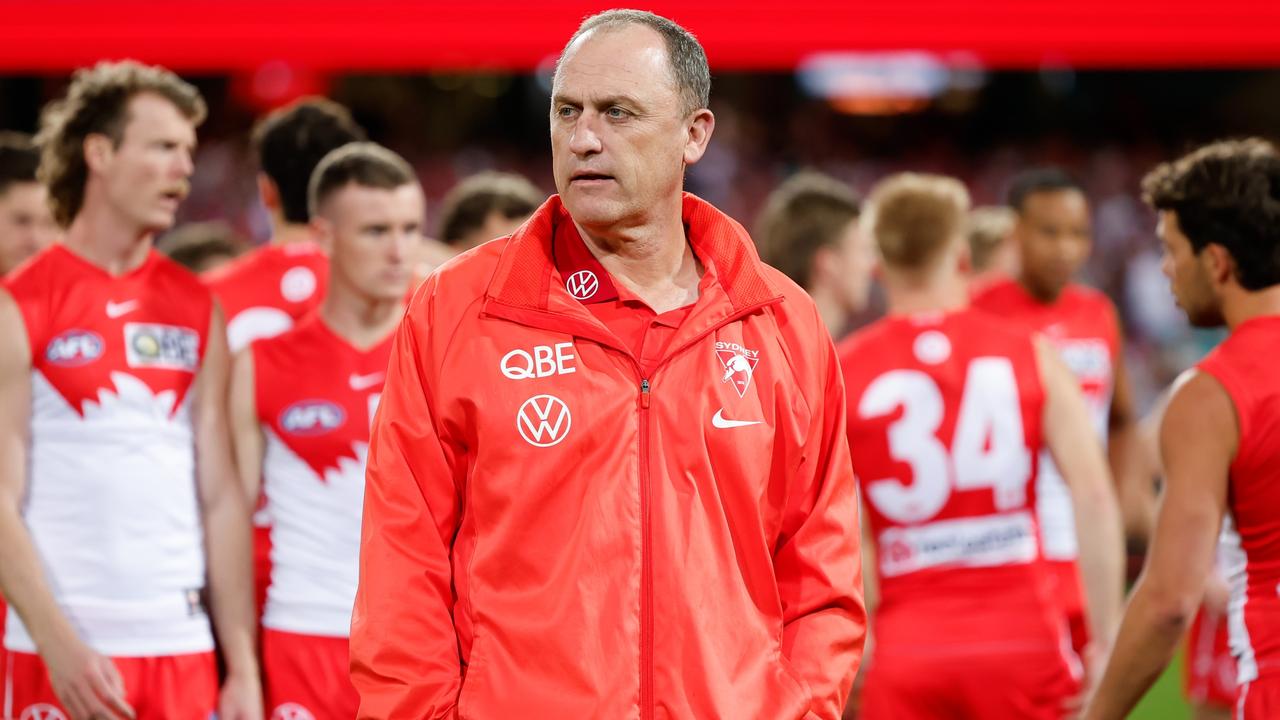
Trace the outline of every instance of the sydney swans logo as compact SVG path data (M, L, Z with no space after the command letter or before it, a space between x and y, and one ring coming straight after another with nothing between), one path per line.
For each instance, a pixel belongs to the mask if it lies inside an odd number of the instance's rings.
M748 349L737 343L731 342L717 341L715 345L716 354L724 370L721 379L721 383L731 383L740 397L744 397L760 359L760 351Z

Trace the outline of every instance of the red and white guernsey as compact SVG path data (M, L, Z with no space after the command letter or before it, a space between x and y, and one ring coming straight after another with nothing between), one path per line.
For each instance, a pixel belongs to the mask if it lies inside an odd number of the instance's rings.
M1275 360L1280 344L1280 316L1263 316L1242 323L1197 366L1199 370L1215 378L1224 387L1234 406L1239 427L1239 446L1229 471L1228 520L1224 533L1231 598L1228 607L1232 654L1237 658L1240 684L1280 673L1280 367Z
M882 599L876 614L877 650L918 654L1059 652L1063 636L1059 608L1051 598L1034 515L1036 452L1043 446L1041 432L1044 397L1032 340L1023 332L980 311L965 309L947 313L888 317L844 340L838 348L848 395L848 432L853 460L876 549Z
M291 331L253 344L257 412L266 440L263 470L264 493L273 512L271 570L263 627L291 633L347 637L358 578L360 533L366 459L371 423L382 389L390 354L392 335L366 351L358 350L331 330L317 312Z
M1105 447L1107 441L1110 408L1114 389L1114 367L1120 348L1120 328L1115 309L1107 297L1094 289L1074 284L1065 288L1055 302L1046 304L1036 299L1015 280L1009 279L988 286L974 297L972 305L1018 324L1030 331L1041 333L1057 350L1064 362L1078 379L1096 430ZM1041 456L1037 483L1038 513L1042 528L1044 552L1047 560L1074 561L1079 553L1069 487L1045 451Z
M204 280L217 298L227 319L228 342L232 353L240 350L256 339L271 337L290 329L299 319L318 306L324 294L328 275L328 259L318 247L309 242L261 247L232 262L205 275Z
M212 296L190 272L152 250L140 268L116 277L56 244L41 253L5 283L21 311L32 354L29 474L23 514L57 601L90 647L109 656L157 656L209 651L213 646L209 625L198 599L206 573L195 469L194 435L190 415L192 386L204 354L212 310ZM7 649L31 653L37 649L16 614L10 614L5 639Z

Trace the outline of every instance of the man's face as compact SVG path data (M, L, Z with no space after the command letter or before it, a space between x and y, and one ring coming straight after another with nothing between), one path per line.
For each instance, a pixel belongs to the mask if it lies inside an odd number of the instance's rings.
M1163 245L1162 270L1169 281L1177 304L1186 313L1190 324L1199 327L1215 327L1224 324L1220 302L1205 264L1205 251L1196 254L1188 238L1181 230L1175 212L1166 210L1160 212L1157 232Z
M317 221L329 236L332 274L364 297L376 300L402 299L408 290L423 239L425 202L420 185L413 183L390 189L365 187L354 183L337 190L325 201Z
M0 275L6 274L24 260L56 240L59 231L47 202L47 191L42 184L35 182L18 182L10 185L0 196Z
M838 283L841 298L846 310L852 313L860 312L866 308L872 282L872 276L877 260L875 248L869 236L862 232L859 221L855 218L846 225L837 242L831 249L837 253L836 273L833 280Z
M1013 231L1020 247L1021 277L1028 290L1039 299L1049 301L1055 300L1088 259L1091 247L1091 228L1088 204L1084 194L1074 188L1033 193L1026 197Z
M597 29L581 37L565 53L554 82L550 122L555 185L571 215L585 229L605 230L644 216L663 203L680 196L685 165L697 162L705 148L705 137L700 142L691 136L691 118L713 122L705 109L687 117L668 60L664 40L653 30L636 24L619 28Z
M99 170L103 181L107 200L119 215L145 232L156 232L172 226L179 205L188 193L196 139L194 124L182 114L174 104L154 93L142 93L130 99L126 112L126 122L119 145L108 150Z

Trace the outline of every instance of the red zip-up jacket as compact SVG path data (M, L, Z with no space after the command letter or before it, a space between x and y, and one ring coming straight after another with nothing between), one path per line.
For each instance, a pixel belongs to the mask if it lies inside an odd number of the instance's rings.
M360 719L401 720L424 718L642 718L742 718L776 720L839 717L860 658L865 635L854 480L845 432L843 383L831 340L807 295L759 259L743 227L693 195L684 196L683 217L694 253L716 273L647 377L630 350L573 297L551 259L554 225L569 218L554 196L513 236L483 245L438 269L415 294L396 338L369 450L359 586L351 632L352 677L361 696Z

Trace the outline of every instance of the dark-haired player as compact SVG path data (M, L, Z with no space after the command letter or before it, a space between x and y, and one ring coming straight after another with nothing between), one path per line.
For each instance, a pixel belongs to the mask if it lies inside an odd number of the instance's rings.
M1121 491L1121 500L1130 534L1144 535L1142 510L1130 510L1141 498L1141 460L1133 402L1123 362L1121 327L1114 307L1105 294L1071 281L1087 260L1091 246L1091 226L1088 202L1082 188L1067 174L1053 167L1024 172L1013 180L1008 201L1016 216L1013 235L1019 249L1020 266L1017 277L995 282L974 294L973 305L1018 323L1048 339L1075 375L1085 396L1097 434L1107 445L1112 475ZM1037 482L1037 507L1046 558L1058 578L1071 629L1073 649L1084 659L1090 661L1086 614L1077 563L1078 540L1067 489L1052 458L1042 454ZM1088 662L1090 672L1096 671L1096 662Z
M1166 487L1145 569L1133 593L1101 685L1085 716L1094 719L1123 717L1158 676L1195 613L1214 562L1220 526L1226 513L1233 563L1228 569L1231 597L1228 606L1232 651L1237 661L1240 682L1235 717L1244 720L1280 718L1280 492L1280 294L1280 156L1271 144L1258 140L1217 142L1155 169L1143 182L1146 199L1159 213L1159 231L1165 250L1163 267L1180 307L1194 326L1228 325L1230 336L1178 382L1160 425L1160 447Z
M29 136L14 132L0 132L0 278L11 271L27 258L53 242L59 232L48 205L46 188L36 179L40 153Z

